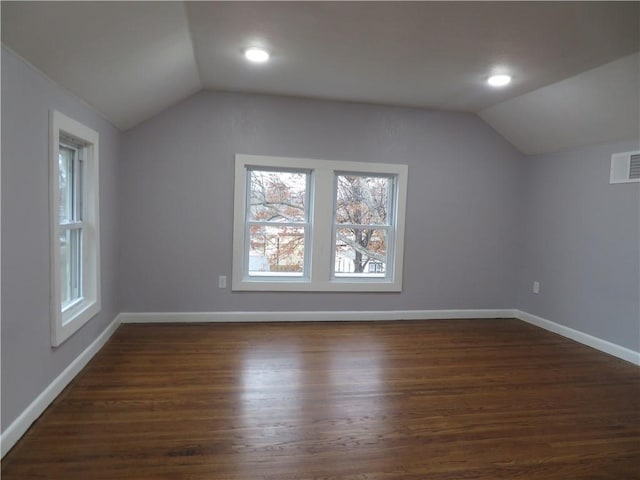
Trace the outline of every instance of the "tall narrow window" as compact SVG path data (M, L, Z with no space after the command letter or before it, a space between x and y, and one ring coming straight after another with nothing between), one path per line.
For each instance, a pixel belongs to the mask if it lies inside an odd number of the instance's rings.
M304 277L307 272L307 257L305 253L309 229L309 204L308 197L309 173L304 171L279 171L250 168L248 172L248 189L246 236L248 243L247 272L250 277Z
M98 312L100 308L99 273L98 190L98 133L57 112L51 112L51 197L52 279L52 344L58 346Z
M390 272L390 263L387 256L390 243L392 244L394 230L392 221L394 192L394 176L377 176L345 173L335 175L334 266L334 277L369 278L385 278Z
M61 309L65 310L82 299L82 239L83 233L82 198L82 170L81 147L76 145L71 146L72 142L63 140L59 147L58 159L59 163L59 229Z

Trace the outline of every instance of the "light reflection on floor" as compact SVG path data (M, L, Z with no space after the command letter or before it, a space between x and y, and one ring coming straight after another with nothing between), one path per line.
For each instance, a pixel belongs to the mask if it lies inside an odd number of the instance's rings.
M249 347L244 351L242 371L237 398L241 413L234 445L238 471L256 472L256 458L263 458L264 462L276 462L279 455L286 455L291 468L291 458L297 455L322 454L322 450L338 450L348 446L355 455L360 444L364 447L378 444L388 431L384 374L385 352L383 346L374 339L365 336L332 347L328 339L327 349L301 354L304 338L290 339L281 343L270 341ZM264 457L255 454L263 451Z

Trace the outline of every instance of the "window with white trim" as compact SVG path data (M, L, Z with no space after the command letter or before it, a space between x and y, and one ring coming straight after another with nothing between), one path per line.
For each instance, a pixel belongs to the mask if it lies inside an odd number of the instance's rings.
M50 119L51 133L50 189L51 193L51 226L52 344L57 347L100 311L99 226L98 175L98 133L57 111L52 111Z
M335 177L334 196L335 205L333 238L335 247L334 256L334 277L351 278L385 278L388 270L387 266L389 262L387 257L388 247L394 236L393 208L395 180L395 176L382 176L367 174L337 173Z
M407 165L335 161L242 155L236 155L236 168L234 210L233 290L278 291L401 291L405 208L406 204Z

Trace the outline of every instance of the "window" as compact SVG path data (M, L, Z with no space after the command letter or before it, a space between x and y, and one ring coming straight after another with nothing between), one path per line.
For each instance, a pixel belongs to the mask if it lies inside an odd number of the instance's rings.
M406 165L330 161L242 155L237 155L234 208L233 290L287 291L401 291L404 226L404 214L406 199L407 169Z
M391 215L393 204L393 189L395 177L352 174L335 174L334 244L335 246L334 277L369 278L386 276L387 246L394 233L391 221Z
M50 178L51 201L52 315L52 344L57 347L100 311L98 201L98 133L54 110L51 114L51 155Z
M245 236L249 242L246 271L250 277L304 277L307 272L305 245L309 234L309 203L308 198L310 173L303 171L271 171L251 167L247 170L248 190L248 206Z

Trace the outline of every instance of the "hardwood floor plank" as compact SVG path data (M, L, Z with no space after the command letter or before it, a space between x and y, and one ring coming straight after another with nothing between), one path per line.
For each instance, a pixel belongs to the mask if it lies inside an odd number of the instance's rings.
M500 319L391 322L170 325L124 325L2 461L2 479L146 479L285 480L322 479L350 480L427 479L640 479L640 368L516 320Z

